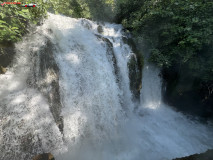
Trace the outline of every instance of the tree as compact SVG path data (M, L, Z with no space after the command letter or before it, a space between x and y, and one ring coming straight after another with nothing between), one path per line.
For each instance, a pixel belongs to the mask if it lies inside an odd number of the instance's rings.
M0 17L0 30L1 28L0 37L0 44L4 44L11 43L15 42L21 39L23 35L27 32L27 28L31 22L32 23L37 24L43 18L45 18L46 14L46 6L43 2L42 0L39 0L40 3L41 4L36 7L30 8L22 8L20 4L12 5L3 5L5 6L1 8Z

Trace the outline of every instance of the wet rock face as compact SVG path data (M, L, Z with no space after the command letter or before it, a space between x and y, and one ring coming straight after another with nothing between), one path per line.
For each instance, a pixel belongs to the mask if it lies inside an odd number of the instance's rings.
M143 59L142 54L137 50L136 46L133 41L133 40L129 38L129 39L124 37L123 39L124 43L128 44L131 48L134 53L131 57L128 63L129 72L130 86L130 90L132 91L133 95L133 101L140 101L140 92L142 85L142 77ZM113 46L111 42L106 38L99 35L96 35L97 38L105 43L107 47L107 54L109 61L109 62L113 62L113 64L114 72L116 76L116 80L119 85L119 67L118 67L116 58L113 50ZM99 29L101 33L102 28L98 28L98 31Z
M12 45L9 45L5 46L7 45L1 46L0 44L0 74L4 74L6 71L6 67L8 67L11 63L15 54L15 49L14 45L10 44Z
M56 123L58 126L60 131L63 132L63 120L61 116L60 115L62 106L60 101L59 80L59 69L54 58L54 53L53 55L54 47L52 44L48 39L46 43L40 50L40 51L35 54L33 62L32 75L28 77L28 82L27 82L29 86L36 88L47 98L50 106L50 110Z
M142 53L140 53L136 46L136 45L131 37L127 38L128 36L127 37L123 37L123 39L124 43L128 44L131 48L134 54L131 57L128 63L129 73L130 84L130 88L132 92L134 97L133 96L133 101L140 101L140 92L142 85L142 72L144 60L143 59Z
M81 22L82 25L89 30L92 29L92 26L88 20L84 19L82 19Z
M43 153L45 154L41 154L34 157L33 158L32 160L55 160L55 159L51 153Z
M7 69L1 66L0 67L0 74L5 74L7 70Z
M103 33L103 28L100 24L97 28L98 33L101 34Z
M119 66L118 68L117 62L114 51L113 50L113 44L109 41L110 40L106 38L99 35L96 35L97 38L102 41L105 42L107 49L107 57L110 63L111 61L114 69L114 71L116 78L117 83L119 84L119 74L120 70L119 72Z
M140 98L140 91L142 86L141 79L142 78L141 71L139 68L136 55L132 55L129 62L128 61L129 72L130 84L130 88L134 96L134 97L133 101L141 99Z
M199 154L196 154L186 157L174 159L175 160L213 160L213 150L208 150L207 152Z

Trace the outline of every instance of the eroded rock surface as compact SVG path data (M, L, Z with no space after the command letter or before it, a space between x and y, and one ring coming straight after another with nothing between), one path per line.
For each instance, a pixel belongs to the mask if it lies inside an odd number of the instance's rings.
M176 160L213 160L213 150L209 150L204 153L191 155L191 156L181 158L173 159Z
M35 53L33 68L33 75L28 77L28 85L35 88L38 88L42 93L48 100L50 106L50 110L53 116L55 121L59 128L62 133L63 131L63 120L61 116L60 117L62 105L60 101L59 80L59 69L54 58L54 53L53 55L54 47L54 46L48 39L46 43L40 50L36 55Z

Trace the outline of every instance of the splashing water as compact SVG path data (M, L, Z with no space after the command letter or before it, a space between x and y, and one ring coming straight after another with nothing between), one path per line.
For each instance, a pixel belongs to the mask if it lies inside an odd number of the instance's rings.
M145 64L143 71L141 102L137 111L133 111L135 106L131 99L133 98L129 87L128 68L127 64L132 54L130 47L122 41L122 26L113 24L100 24L84 19L74 19L58 15L49 14L49 17L42 26L38 27L35 34L27 36L24 40L16 45L17 56L13 67L4 75L0 75L0 159L30 159L34 155L44 152L52 152L57 160L136 160L168 160L174 158L202 152L213 147L213 133L212 126L204 125L198 122L190 120L182 114L173 110L162 102L161 97L161 80L159 76L159 70L151 65ZM37 54L48 54L40 50L47 45L48 40L54 47L46 48L52 53L59 70L59 83L61 110L60 116L63 117L63 129L61 132L58 126L55 114L59 114L60 109L53 109L46 95L55 86L50 84L57 79L55 74L48 67L47 60L44 64L37 60ZM39 74L44 74L43 79L35 82L38 85L29 85L32 79L40 77ZM44 73L34 66L42 66L48 71ZM98 32L98 27L102 27L103 32Z

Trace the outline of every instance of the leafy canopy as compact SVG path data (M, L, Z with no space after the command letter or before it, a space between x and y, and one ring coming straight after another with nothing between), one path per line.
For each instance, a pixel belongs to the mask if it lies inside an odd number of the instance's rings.
M193 76L198 77L200 76L204 81L213 80L213 56L212 52L213 40L213 0L140 0L136 0L132 1L128 0L118 0L118 22L121 22L125 27L133 32L137 36L141 36L149 40L152 45L152 51L150 60L162 67L171 67L176 66L181 69L185 70Z
M97 20L109 21L113 21L114 15L114 11L115 5L114 0L36 0L37 6L32 8L26 7L21 7L21 5L5 5L1 7L0 18L0 44L11 43L15 42L21 39L23 35L27 32L27 30L32 23L37 24L43 19L47 17L47 11L57 14L62 14L76 18L85 18ZM31 0L27 0L26 3L31 3L36 2ZM13 1L16 2L21 2L19 1Z
M36 24L43 18L45 18L46 14L46 6L43 2L42 0L38 0L38 3L42 4L35 7L30 8L28 7L20 7L22 6L18 4L16 5L7 5L5 4L2 8L1 6L0 13L0 43L3 44L8 43L12 43L17 41L21 39L25 32L26 33L27 32L27 28L31 22L32 23ZM27 1L30 3L31 3L31 1ZM14 2L18 2L20 1L16 1Z

